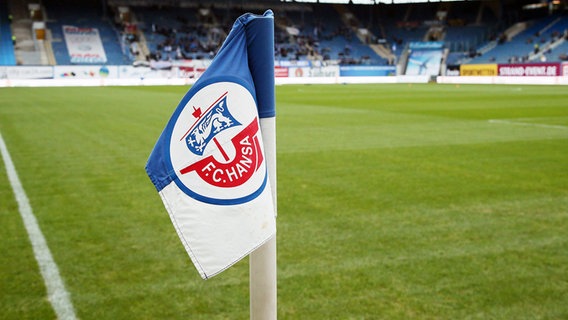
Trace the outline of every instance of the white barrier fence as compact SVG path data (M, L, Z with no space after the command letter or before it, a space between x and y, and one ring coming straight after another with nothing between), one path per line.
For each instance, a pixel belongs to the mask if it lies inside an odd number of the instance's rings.
M5 67L0 67L0 87L57 87L80 86L142 86L165 85L192 85L204 70L205 66L197 65L193 67L175 67L165 70L158 70L147 67L121 66L45 66L29 67L25 66ZM413 76L396 76L392 75L376 76L342 76L340 69L337 65L334 71L332 67L320 68L311 68L303 67L301 73L293 71L293 76L279 76L275 78L277 85L294 84L350 84L373 83L381 84L396 83L426 83L432 80L430 76L423 75ZM568 76L545 76L533 77L511 76L440 76L436 78L436 83L451 84L520 84L543 85L568 85ZM361 67L362 71L370 67Z
M44 87L101 86L143 86L166 85L192 85L197 79L185 78L111 78L106 79L102 78L100 79L6 79L0 80L0 87ZM385 76L383 77L337 77L329 78L323 77L301 78L276 78L276 85L297 84L351 84L374 83L427 83L430 77L418 76Z
M437 76L437 83L448 84L494 84L517 85L568 85L568 76L543 76L535 77L513 76Z

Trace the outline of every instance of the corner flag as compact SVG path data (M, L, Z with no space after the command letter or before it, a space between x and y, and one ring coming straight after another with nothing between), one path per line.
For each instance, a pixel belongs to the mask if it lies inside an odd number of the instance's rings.
M224 43L209 67L182 99L159 138L147 162L146 171L160 196L182 243L202 278L207 279L223 271L275 236L276 230L276 217L275 180L275 155L264 152L275 153L274 128L275 106L274 83L274 20L272 11L268 10L263 16L245 14L237 19ZM265 119L270 119L270 132L266 134L262 124Z

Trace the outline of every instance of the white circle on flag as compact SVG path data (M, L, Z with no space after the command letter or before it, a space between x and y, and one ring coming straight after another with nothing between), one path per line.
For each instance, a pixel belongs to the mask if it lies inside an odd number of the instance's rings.
M242 85L232 82L217 82L205 86L196 92L185 105L174 124L170 140L170 158L172 167L178 179L176 182L181 190L193 198L208 203L234 204L247 202L257 197L263 190L267 182L267 174L256 104L252 94Z

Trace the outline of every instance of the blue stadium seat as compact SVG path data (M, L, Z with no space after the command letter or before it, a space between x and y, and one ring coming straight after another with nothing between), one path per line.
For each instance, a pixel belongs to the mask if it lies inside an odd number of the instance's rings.
M0 65L10 66L12 65L16 65L16 61L12 39L10 23L8 19L8 9L6 1L1 1L0 4Z

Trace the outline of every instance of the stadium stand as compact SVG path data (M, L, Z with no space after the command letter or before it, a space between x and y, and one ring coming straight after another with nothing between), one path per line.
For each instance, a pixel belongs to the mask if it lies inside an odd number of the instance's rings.
M16 60L14 52L14 46L9 18L9 13L6 1L1 1L0 4L0 65L16 65Z
M318 59L327 60L339 60L345 64L384 64L384 59L379 56L366 44L357 37L354 31L342 22L340 14L333 5L316 5L318 6L304 5L289 6L290 10L283 6L275 12L276 20L276 47L275 55L277 59L288 60ZM189 8L139 7L133 9L142 28L152 60L169 60L178 58L189 59L211 58L222 41L231 24L238 16L240 12L244 12L241 8L201 7ZM318 17L326 16L325 25Z
M43 2L47 11L48 18L47 25L51 32L52 38L51 42L56 61L58 65L71 64L70 57L66 46L62 29L64 25L79 27L97 28L106 54L107 60L106 64L112 65L129 64L133 62L127 52L124 52L120 43L120 32L111 21L106 12L102 12L96 2L87 2L79 4L73 1L63 1L47 0Z
M282 2L276 0L241 2L203 0L197 1L117 0L99 1L45 0L40 3L45 8L49 38L49 47L53 53L53 64L61 65L72 64L62 30L63 25L98 29L109 65L118 65L156 62L167 63L175 60L212 58L236 18L246 11L261 12L267 7L273 8L275 15L275 59L285 61L303 60L342 65L357 64L376 65L403 64L408 52L408 43L419 41L443 41L445 50L443 59L448 66L464 63L518 63L530 61L563 61L568 59L568 19L561 10L552 15L546 10L523 10L522 5L528 1L491 1L430 2L407 4L389 4L379 3L372 5ZM10 4L14 10L14 0L0 2L0 65L15 65L18 55L14 55L9 22L6 18ZM34 61L21 64L46 64ZM121 16L127 10L128 18Z
M561 38L560 35L563 35L567 25L566 18L556 15L553 15L533 21L528 21L528 26L525 30L515 35L509 39L507 35L503 34L497 42L498 44L491 50L479 56L472 59L469 63L506 63L527 62L533 60L532 58L538 54L544 46L548 44L552 39ZM557 60L552 57L551 60Z
M225 36L225 32L219 27L211 10L206 8L141 8L134 8L138 23L142 24L147 47L150 52L150 59L157 60L194 59L212 58L216 50Z
M305 59L309 57L319 56L324 60L338 60L342 64L385 64L386 60L373 51L369 46L367 39L359 37L356 32L357 25L349 25L351 13L343 6L324 4L315 5L308 10L300 12L285 12L289 25L286 26L299 30L299 35L296 37L291 37L291 42L298 44L299 48L295 49L294 59ZM321 18L325 16L325 20Z

